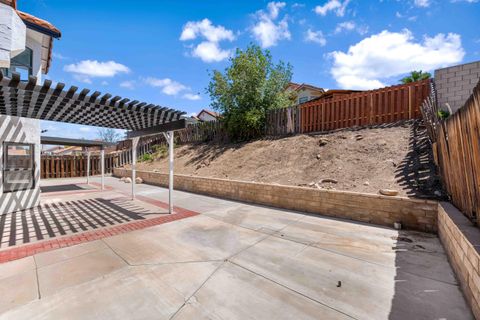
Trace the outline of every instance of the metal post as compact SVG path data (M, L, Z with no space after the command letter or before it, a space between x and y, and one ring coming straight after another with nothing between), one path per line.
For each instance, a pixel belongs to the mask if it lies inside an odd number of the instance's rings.
M136 168L137 152L137 148L139 140L139 137L137 137L132 139L132 163L131 168L132 166L132 178L131 176L132 181L132 185L131 194L132 200L135 199L135 195L136 173Z
M174 174L174 134L173 130L168 132L169 144L169 214L173 214L173 202L172 198L173 194Z
M86 171L87 177L87 184L89 184L90 170L90 159L91 153L87 148L87 173Z
M105 162L105 151L103 146L102 145L101 152L101 189L103 192L104 188L104 180Z

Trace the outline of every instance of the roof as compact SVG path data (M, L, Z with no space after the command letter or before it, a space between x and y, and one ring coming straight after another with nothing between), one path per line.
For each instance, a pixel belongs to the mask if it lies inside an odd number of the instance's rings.
M17 13L22 20L26 25L29 28L39 32L50 36L56 38L61 38L61 33L59 29L49 22L45 20L36 17L30 14L17 10Z
M201 113L206 113L212 116L213 117L217 118L220 117L220 114L214 111L213 111L206 109L202 109L198 114L196 117L198 118Z
M344 95L347 95L355 93L362 92L361 90L351 90L337 89L333 89L325 92L323 94L304 103L311 103L312 101L325 100Z
M90 89L84 89L79 92L77 87L72 86L67 90L63 90L66 84L58 83L52 88L52 81L46 79L42 85L37 85L37 77L30 76L28 82L20 81L20 74L14 72L11 79L5 77L0 72L0 114L21 117L88 125L129 130L140 130L175 122L183 118L184 112L161 106L124 98L106 93L102 95L100 92L96 91L89 95Z
M291 88L294 91L298 91L302 89L309 89L311 90L324 92L326 91L322 88L318 87L308 84L304 83L300 84L292 82L290 82L287 87L287 88Z
M41 144L52 145L58 145L72 147L99 147L112 146L116 144L97 140L73 139L67 138L55 137L41 136ZM65 151L70 148L64 148L59 151Z

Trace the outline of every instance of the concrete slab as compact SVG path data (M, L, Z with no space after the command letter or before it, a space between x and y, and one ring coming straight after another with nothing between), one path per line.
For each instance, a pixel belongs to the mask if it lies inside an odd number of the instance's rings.
M19 306L24 305L38 298L38 288L35 268L31 268L33 259L30 257L0 265L0 314Z
M240 320L247 319L274 319L278 320L285 319L352 319L348 316L336 311L329 307L315 302L293 291L278 285L262 277L230 263L225 263L186 304L173 319L236 319Z
M114 250L131 265L202 261L223 260L255 243L266 235L226 223L204 216L199 216L168 224L166 224L143 230L120 235L103 240Z
M170 319L183 305L186 301L219 266L215 263L198 263L194 264L181 264L157 266L126 267L122 269L85 283L67 288L60 292L33 302L18 309L1 315L0 319L72 319Z
M468 319L473 317L463 297L438 238L428 234L397 231L392 229L240 203L175 191L176 205L201 212L202 215L128 233L90 243L41 254L0 266L0 319L215 319ZM139 194L163 201L167 200L168 190L146 185L138 185ZM128 192L131 185L119 183L117 179L106 178L106 184ZM100 193L111 200L117 190ZM73 195L59 196L59 202Z
M40 287L40 293L42 297L51 295L60 291L63 289L83 283L108 274L118 269L125 267L127 264L112 251L109 249L104 249L87 253L53 264L38 268L38 279ZM60 256L64 256L61 252Z

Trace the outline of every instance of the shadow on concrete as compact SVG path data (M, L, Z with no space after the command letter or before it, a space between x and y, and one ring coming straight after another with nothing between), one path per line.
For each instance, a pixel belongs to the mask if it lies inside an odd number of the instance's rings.
M95 189L94 187L86 185L70 184L66 184L64 185L58 185L44 186L40 186L40 189L42 193L58 192L71 191L88 190Z
M125 223L136 220L146 219L152 212L137 205L128 199L123 198L109 199L96 198L90 199L52 203L45 204L31 209L0 215L0 248L9 247L70 234L72 234Z
M394 284L394 293L388 319L393 320L416 319L474 319L464 298L457 280L451 268L440 241L431 241L438 236L432 234L409 231L399 231L394 248L396 250L395 263L396 272Z

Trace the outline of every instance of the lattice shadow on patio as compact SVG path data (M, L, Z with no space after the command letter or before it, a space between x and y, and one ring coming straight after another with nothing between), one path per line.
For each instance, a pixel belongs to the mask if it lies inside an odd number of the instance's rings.
M146 219L148 215L154 215L160 213L142 207L126 198L118 198L109 200L100 198L77 200L46 204L27 210L0 215L0 248L4 248L13 246L57 237L120 224L136 220Z

